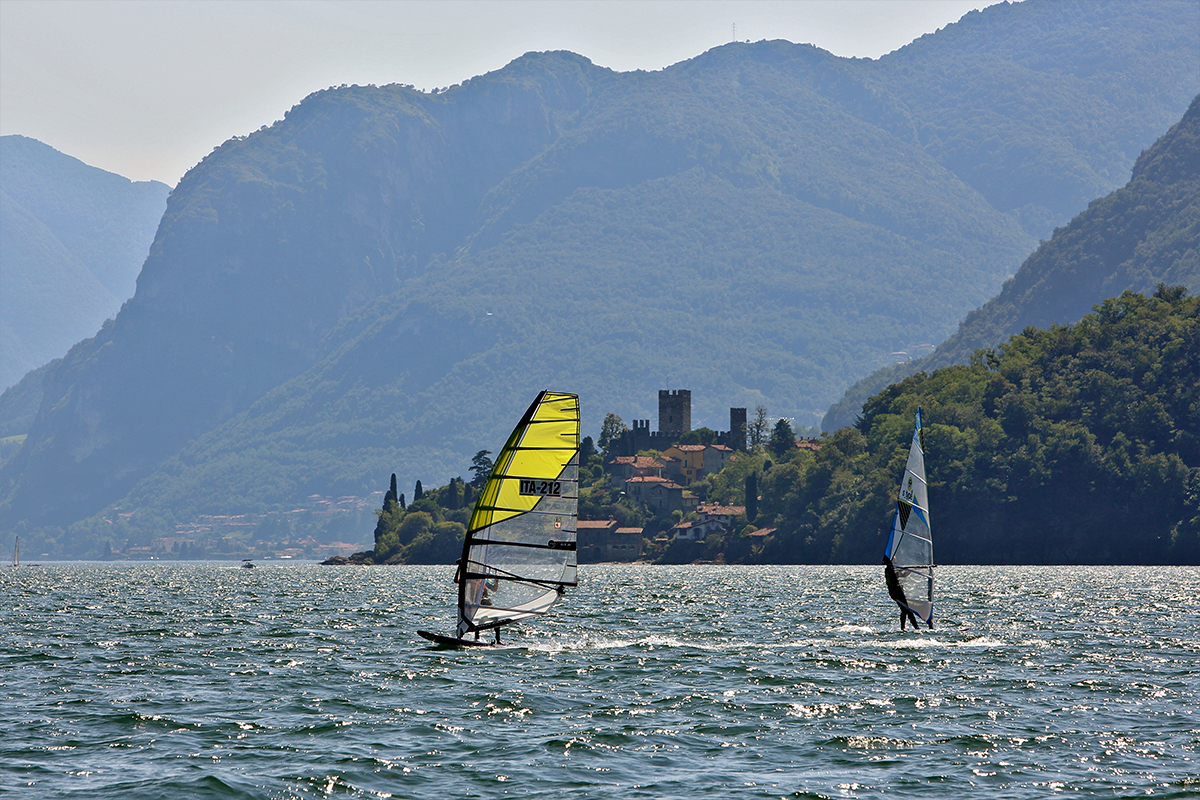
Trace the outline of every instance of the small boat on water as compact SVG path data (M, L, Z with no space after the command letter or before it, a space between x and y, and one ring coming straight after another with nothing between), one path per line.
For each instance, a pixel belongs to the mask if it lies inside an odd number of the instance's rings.
M442 647L483 646L500 643L500 628L548 613L567 588L577 584L576 526L578 499L579 435L579 404L577 395L543 391L532 402L495 460L493 469L475 504L454 579L458 590L456 635L452 637L419 630L418 635ZM494 632L495 642L481 641L480 634L486 631Z
M901 481L891 528L884 553L890 594L901 608L901 626L903 630L906 613L910 612L929 626L933 627L933 605L934 567L924 459L924 440L922 424L922 412L919 407L916 412L914 430L907 461Z
M243 559L242 564L242 568L247 569L252 569L256 566L251 559Z
M14 550L12 558L11 566L18 567L20 564L19 537L15 537Z

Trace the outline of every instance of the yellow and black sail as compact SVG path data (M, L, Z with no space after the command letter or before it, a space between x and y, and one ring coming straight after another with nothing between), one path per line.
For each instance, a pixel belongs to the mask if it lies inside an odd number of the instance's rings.
M566 587L576 585L577 570L576 547L580 421L578 396L543 390L528 408L495 460L493 469L477 500L466 535L458 573L459 587L458 638L530 618L548 612Z

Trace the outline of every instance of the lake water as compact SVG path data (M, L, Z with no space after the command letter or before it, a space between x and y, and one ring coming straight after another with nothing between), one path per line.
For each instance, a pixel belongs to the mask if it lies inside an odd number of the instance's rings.
M413 634L418 627L449 633L453 623L451 567L321 567L313 565L153 563L49 565L0 570L0 699L0 792L39 798L374 798L746 798L937 797L1042 798L1057 795L1200 797L1200 568L939 567L937 630L902 633L878 567L583 566L579 586L547 617L506 633L506 647L437 652Z

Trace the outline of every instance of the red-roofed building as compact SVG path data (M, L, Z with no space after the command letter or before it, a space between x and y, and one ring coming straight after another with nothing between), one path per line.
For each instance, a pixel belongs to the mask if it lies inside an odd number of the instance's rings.
M716 520L724 529L728 527L735 517L741 516L745 514L745 506L724 506L713 504L698 505L696 510L701 516L703 520Z
M697 505L697 498L678 484L665 478L653 476L629 478L625 484L626 495L635 502L646 506L656 512L669 512L679 509L686 513Z
M617 490L623 490L625 481L632 477L643 477L652 476L661 477L665 465L659 459L643 456L618 456L608 462L610 485Z
M721 471L735 452L732 448L721 444L706 445L704 460L704 470L706 474L714 474Z
M723 469L734 451L725 445L715 444L703 445L675 444L663 451L664 475L671 477L686 485L707 475L718 473Z
M676 444L663 450L663 455L678 460L677 465L673 465L678 471L672 471L667 473L677 479L684 485L688 485L697 478L704 468L704 457L705 445Z
M723 531L723 526L715 520L704 520L693 522L681 522L670 529L669 534L679 541L702 541L710 534Z
M579 563L632 562L641 556L643 543L642 535L643 529L639 527L618 527L616 520L611 519L603 521L577 520L577 553Z

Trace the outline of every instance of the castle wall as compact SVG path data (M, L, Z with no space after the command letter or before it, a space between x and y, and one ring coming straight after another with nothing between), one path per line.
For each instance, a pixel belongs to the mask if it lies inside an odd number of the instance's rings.
M610 455L633 455L644 450L663 450L677 443L680 437L691 429L691 391L686 389L659 391L659 431L650 431L650 420L632 420L632 426L609 451ZM733 450L746 451L747 408L730 408L730 431L717 432L716 443L725 445Z

